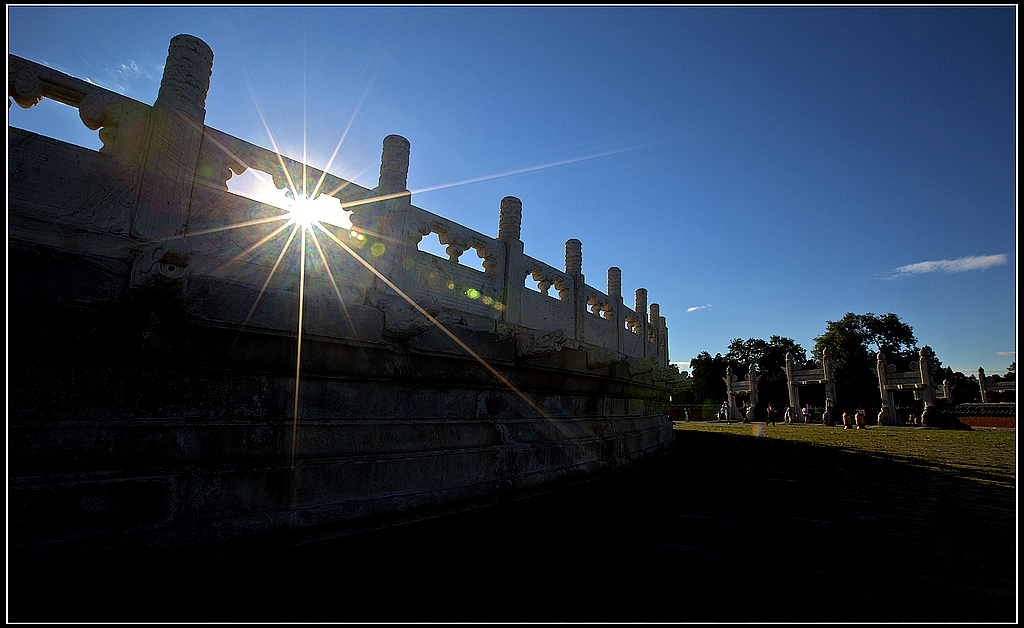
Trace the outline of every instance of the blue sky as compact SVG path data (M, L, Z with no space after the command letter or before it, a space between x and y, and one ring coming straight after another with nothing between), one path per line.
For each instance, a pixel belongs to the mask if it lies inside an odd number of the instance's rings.
M789 337L809 351L818 335L847 312L896 313L951 369L1002 374L1016 356L1016 7L345 7L8 7L8 51L150 104L155 101L170 38L183 32L203 39L215 53L206 124L256 144L272 148L267 127L281 152L371 188L377 180L382 139L393 132L411 141L410 187L414 204L495 237L500 199L510 194L523 200L522 236L527 254L560 268L566 239L580 239L587 282L604 290L608 266L619 266L627 306L642 286L669 323L671 360L685 363L702 351L724 354L731 339ZM67 106L47 101L33 109L10 108L9 124L98 149L99 141Z

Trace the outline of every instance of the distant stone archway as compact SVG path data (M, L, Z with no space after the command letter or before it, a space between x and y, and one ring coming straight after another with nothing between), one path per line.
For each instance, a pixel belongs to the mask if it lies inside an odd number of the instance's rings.
M997 380L992 377L986 377L985 373L983 368L979 367L978 372L978 377L981 400L982 403L988 403L988 392L1003 393L1005 392L1010 393L1015 392L1016 388L1014 380Z
M895 391L907 390L912 391L915 401L923 401L922 421L925 425L925 416L929 408L935 405L939 398L948 398L950 394L948 381L943 383L942 391L937 391L932 376L937 367L930 361L924 347L920 351L918 363L908 372L896 372L895 365L887 364L885 354L878 352L877 369L882 406L878 416L878 425L902 425L902 419L895 410L894 395Z
M732 370L731 365L727 367L725 381L727 387L728 409L730 418L742 422L746 420L746 416L740 411L737 405L736 397L740 395L749 395L749 401L751 406L756 406L757 402L757 383L760 379L760 376L756 374L753 363L749 367L747 376L743 381L738 381Z
M791 351L786 354L786 368L790 406L795 409L800 409L799 386L810 385L825 385L825 399L826 409L834 409L836 405L835 378L830 356L827 347L822 352L822 368L797 370L795 366L795 359Z

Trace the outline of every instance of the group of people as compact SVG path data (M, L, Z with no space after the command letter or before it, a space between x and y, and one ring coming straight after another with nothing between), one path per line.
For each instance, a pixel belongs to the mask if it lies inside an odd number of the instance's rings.
M781 413L781 420L788 424L796 423L801 415L805 424L812 422L815 415L808 403L799 412L791 406L787 405ZM864 411L842 412L842 420L844 429L864 429L866 422L866 417ZM768 403L765 410L765 424L776 425L779 420L779 413L772 404ZM755 422L757 414L755 403L746 406L742 415L745 423ZM718 414L718 420L730 423L732 418L728 402L723 402ZM829 426L834 425L831 406L826 404L821 417L823 424Z
M723 403L718 413L718 418L719 422L724 421L731 424L731 413L727 402L723 402Z

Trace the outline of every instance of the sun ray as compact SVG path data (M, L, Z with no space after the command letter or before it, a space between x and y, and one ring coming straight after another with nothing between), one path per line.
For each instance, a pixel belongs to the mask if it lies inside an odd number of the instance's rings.
M286 212L285 214L255 219L207 229L192 231L185 235L176 235L160 241L167 241L194 236L205 235L236 229L264 224L277 221L285 221L289 218Z
M239 261L246 255L253 252L265 243L276 236L291 225L294 226L289 221L284 223L252 245L237 255L227 262L216 268L213 272L214 275L218 275L225 269L232 264Z
M235 340L232 344L232 348L244 330L279 266L298 229L298 225L293 225L293 229L277 258L246 317L236 336Z
M302 338L302 328L304 308L305 257L306 237L306 229L302 228L301 237L299 273L300 274L299 287L298 326L296 357L295 384L293 407L293 418L291 448L291 465L294 470L296 445L299 399Z
M358 334L355 328L337 284L337 283L325 254L314 231L310 230L310 235L323 263L345 316L345 318L354 337ZM323 231L327 230L320 224L315 222L315 226Z
M329 170L352 126L372 86L373 80L370 83L364 91L349 120L333 152L326 165L321 171L321 175L315 186L311 197L315 198L320 192L323 183ZM330 193L331 196L345 186L343 185Z
M348 211L360 206L437 190L444 189L536 171L584 161L645 148L666 142L663 141L604 152L586 156L499 173L464 180L455 182L411 190L405 190L388 194L377 195L351 201L341 202L342 209ZM332 195L344 187L343 185L329 193ZM386 239L382 234L372 234L378 237Z
M571 159L488 175L450 183L387 194L342 203L342 208L348 210L363 205L406 196L444 189L542 170L622 153L638 150L665 143L671 140L663 140L663 141L608 151Z
M522 392L510 381L481 357L444 325L417 303L371 264L360 256L332 233L325 230L324 233L412 306L467 353L472 357L505 386L546 419L553 422L552 417L535 402Z
M298 198L298 193L296 185L292 178L291 173L285 162L285 158L279 148L267 121L263 111L253 95L254 103L256 107L258 115L266 131L274 153L277 157L289 190L292 192L294 198ZM250 84L250 91L253 89ZM303 168L305 168L305 163L303 163Z

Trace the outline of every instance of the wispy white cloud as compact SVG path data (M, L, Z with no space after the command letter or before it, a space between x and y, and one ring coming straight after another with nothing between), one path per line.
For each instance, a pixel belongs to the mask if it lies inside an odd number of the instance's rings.
M711 304L706 304L706 305L690 307L685 310L688 312L692 312L697 311L711 307Z
M84 80L89 83L130 97L139 98L150 91L154 83L158 83L163 73L146 68L133 59L112 68L104 68L100 70L92 70L97 74L93 76L85 75Z
M893 269L891 277L902 277L935 272L947 273L953 273L973 271L983 271L996 266L1006 264L1008 259L1006 254L995 254L997 255L971 256L948 260L925 261L898 267Z
M999 351L994 353L996 354L994 355L1006 357L1007 356L1013 356L1015 355L1015 351Z
M116 71L119 75L127 79L130 79L136 77L141 77L146 79L150 79L154 78L153 73L145 71L136 61L131 60L127 63L122 63Z

